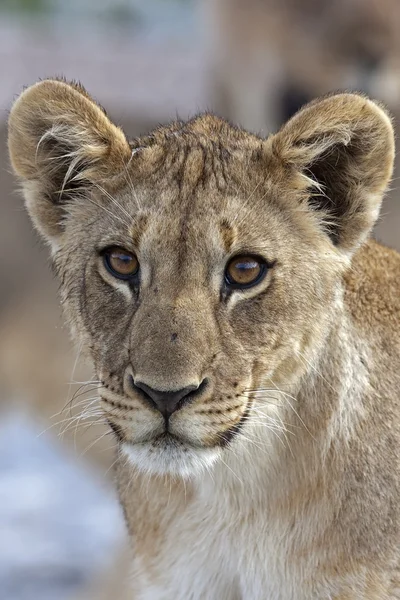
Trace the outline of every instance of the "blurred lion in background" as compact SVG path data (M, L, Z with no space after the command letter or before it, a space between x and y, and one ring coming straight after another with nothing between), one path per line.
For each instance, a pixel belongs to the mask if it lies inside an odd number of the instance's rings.
M202 0L206 22L205 29L209 33L208 46L211 91L216 109L224 116L248 129L259 131L275 130L303 104L313 98L340 89L362 91L386 103L392 112L396 112L400 104L400 2L396 0Z

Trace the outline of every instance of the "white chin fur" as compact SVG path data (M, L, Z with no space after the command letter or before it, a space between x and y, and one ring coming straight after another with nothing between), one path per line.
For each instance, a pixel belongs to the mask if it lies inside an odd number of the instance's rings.
M141 471L150 475L170 475L187 479L192 478L213 465L220 455L221 451L219 448L193 448L169 442L155 445L151 443L139 444L134 444L124 443L121 448L132 464Z

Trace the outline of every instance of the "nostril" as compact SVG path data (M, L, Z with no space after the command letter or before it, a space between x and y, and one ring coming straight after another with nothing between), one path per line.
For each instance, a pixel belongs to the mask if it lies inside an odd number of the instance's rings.
M170 391L158 390L153 388L142 381L131 378L131 387L137 390L141 394L142 398L146 400L151 407L156 409L167 418L174 412L175 412L192 400L200 393L204 390L207 384L207 380L204 380L200 385L192 384L178 390Z
M154 395L155 397L155 391L151 387L144 383L140 381L136 380L134 380L133 385L136 390L139 390L146 399L150 401L151 404L155 404Z
M192 395L193 397L201 395L208 386L209 382L208 378L204 378L203 380L197 388L193 393Z

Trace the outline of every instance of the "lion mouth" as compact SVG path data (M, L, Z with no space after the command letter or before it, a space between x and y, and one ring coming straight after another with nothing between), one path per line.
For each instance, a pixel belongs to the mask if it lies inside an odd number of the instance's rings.
M168 430L165 430L164 432L158 435L151 439L150 439L148 443L158 444L173 443L177 443L183 445L188 445L188 442L180 437L172 433Z
M238 435L248 416L251 402L247 406L240 419L232 426L223 431L213 432L209 438L201 441L193 440L186 436L184 431L175 432L167 428L156 431L145 439L137 440L122 439L121 450L129 458L129 462L144 473L180 475L185 478L209 468L218 460L225 447L229 446L233 439Z
M196 450L206 448L207 446L206 444L196 443L182 436L175 434L166 429L165 431L152 438L147 441L141 442L142 445L147 445L155 449L161 450L163 449L178 448L184 451L188 449ZM132 445L135 445L134 441Z
M138 440L133 437L111 418L106 419L119 444L125 444L131 447L146 447L150 449L159 451L166 450L173 448L185 451L187 450L218 449L222 449L228 447L241 431L249 415L252 404L252 398L249 397L245 407L240 417L236 422L225 429L221 428L216 431L212 431L203 439L192 439L191 436L186 434L184 428L179 428L179 431L174 431L174 426L166 419L163 425L160 424L153 432L149 431L146 436L140 436Z
M203 448L204 446L199 444L195 444L187 439L174 434L166 429L161 433L144 440L136 441L127 439L121 428L110 420L107 421L110 427L121 444L127 444L130 446L147 446L160 449L174 446L183 448L190 447L194 449L197 448Z
M115 435L118 441L118 442L122 443L125 442L125 438L122 429L110 419L106 417L106 421L109 426Z
M175 434L167 426L162 432L148 438L136 442L133 440L127 439L121 427L115 423L111 419L107 419L107 422L120 444L128 444L132 446L141 445L160 449L172 446L184 448L200 449L203 448L226 448L240 432L244 426L245 422L249 415L250 407L249 401L239 421L229 428L223 431L216 432L214 439L208 443L197 443L189 439L185 436Z

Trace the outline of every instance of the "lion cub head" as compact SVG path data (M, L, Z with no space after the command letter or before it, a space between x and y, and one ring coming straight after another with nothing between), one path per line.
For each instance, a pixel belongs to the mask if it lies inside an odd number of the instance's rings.
M104 413L124 452L144 471L188 475L218 459L238 439L245 445L258 425L281 420L279 403L267 403L260 392L297 384L328 334L331 317L340 298L341 278L358 246L363 242L378 216L382 195L391 175L394 149L391 121L383 110L365 97L351 94L336 94L306 106L277 133L263 140L207 113L186 123L177 122L131 143L81 86L47 79L25 90L14 104L9 121L9 146L12 164L22 182L27 208L38 230L51 245L53 261L61 283L61 300L74 334L91 354L99 380L99 396ZM264 437L276 435L278 427L259 427Z

